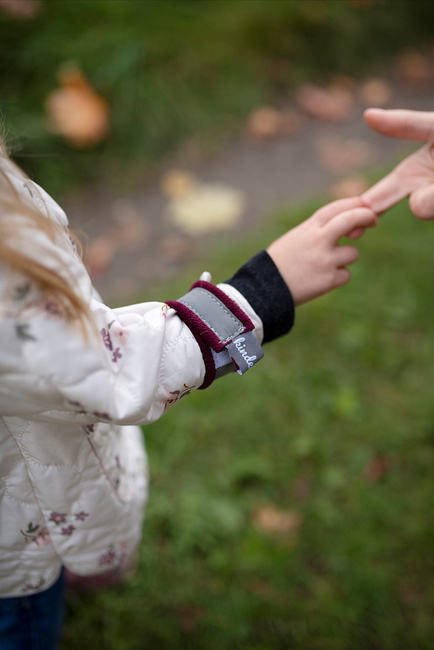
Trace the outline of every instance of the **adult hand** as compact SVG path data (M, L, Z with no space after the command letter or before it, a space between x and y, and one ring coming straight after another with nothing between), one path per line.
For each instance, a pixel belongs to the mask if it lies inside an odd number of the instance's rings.
M386 136L423 142L428 143L413 154L407 157L385 177L364 193L362 197L366 204L379 214L387 210L404 198L408 195L410 208L414 215L421 219L434 219L434 112L429 112L406 110L367 109L364 114L365 119L369 127Z

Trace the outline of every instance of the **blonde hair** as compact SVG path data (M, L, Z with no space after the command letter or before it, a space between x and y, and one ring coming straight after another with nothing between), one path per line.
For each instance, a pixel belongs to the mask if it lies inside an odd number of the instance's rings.
M43 261L36 260L34 255L27 254L24 246L18 246L19 240L18 234L20 229L28 235L33 231L43 232L53 243L64 230L62 226L48 217L35 205L24 199L16 189L5 171L0 164L0 260L6 267L18 273L28 279L30 283L38 287L44 296L53 300L65 319L77 322L85 335L88 329L86 325L94 323L88 305L75 290L72 274L68 282L69 270L59 256L58 261L64 273L60 273L55 270L44 265ZM25 174L15 166L8 156L3 143L0 138L0 159L7 161L7 165L18 169L20 174L26 178ZM43 260L46 252L39 257Z

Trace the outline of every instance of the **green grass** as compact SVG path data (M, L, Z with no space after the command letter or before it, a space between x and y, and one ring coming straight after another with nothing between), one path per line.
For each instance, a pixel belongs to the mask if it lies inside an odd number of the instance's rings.
M298 85L308 80L323 83L338 73L357 77L376 74L404 48L420 49L431 43L434 9L430 0L395 0L390 12L390 0L355 1L337 0L42 0L40 12L31 20L17 20L0 11L0 70L1 76L0 107L11 147L18 163L50 192L56 194L72 187L96 181L123 186L140 184L154 164L176 149L204 154L219 145L222 137L230 138L253 108L262 103L279 103ZM44 108L47 97L57 86L58 69L72 60L81 68L97 92L109 102L111 133L107 140L90 149L77 150L47 128L48 119Z
M379 226L359 243L361 254L350 285L298 309L295 329L289 336L266 346L266 358L244 377L230 376L185 399L145 432L151 467L151 491L138 572L128 586L87 598L71 598L63 650L99 647L105 650L234 650L284 650L368 650L431 649L434 635L434 529L431 518L434 505L434 374L433 225L415 220L404 203L382 218ZM313 205L294 211L282 211L270 218L268 225L249 239L219 246L205 260L179 278L177 286L161 287L144 298L179 294L196 276L198 269L207 266L216 281L224 279L258 247L311 213ZM265 503L300 515L299 535L270 535L254 527L253 514ZM373 481L368 471L379 458L386 470Z

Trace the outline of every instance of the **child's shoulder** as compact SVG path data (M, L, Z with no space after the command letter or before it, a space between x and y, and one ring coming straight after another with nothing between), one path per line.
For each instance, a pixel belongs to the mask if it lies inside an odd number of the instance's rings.
M33 209L63 226L68 226L68 220L64 211L43 188L29 178L7 157L0 155L0 171L3 178L3 190L7 192L9 188L16 200Z

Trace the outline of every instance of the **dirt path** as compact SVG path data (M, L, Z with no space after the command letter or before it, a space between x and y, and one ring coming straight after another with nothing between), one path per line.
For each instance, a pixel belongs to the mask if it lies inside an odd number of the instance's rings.
M399 141L387 140L369 131L361 117L365 103L357 96L352 117L337 123L323 122L307 117L303 126L293 134L255 141L241 134L212 158L200 164L183 164L182 168L191 172L202 182L222 183L239 190L245 195L246 205L240 222L234 230L221 234L192 236L175 227L164 215L168 199L161 190L158 180L130 196L116 198L111 194L109 181L106 188L93 189L63 203L73 228L84 230L90 238L91 266L95 285L107 301L116 304L134 295L140 288L148 286L156 281L169 278L206 246L211 246L215 237L241 236L249 228L260 223L273 209L282 204L290 204L327 191L341 179L362 173L364 169L390 164L413 146ZM386 106L427 110L434 110L434 94L429 86L417 89L406 86L392 78L388 83L393 96ZM180 168L179 159L161 169L161 174L172 167Z

